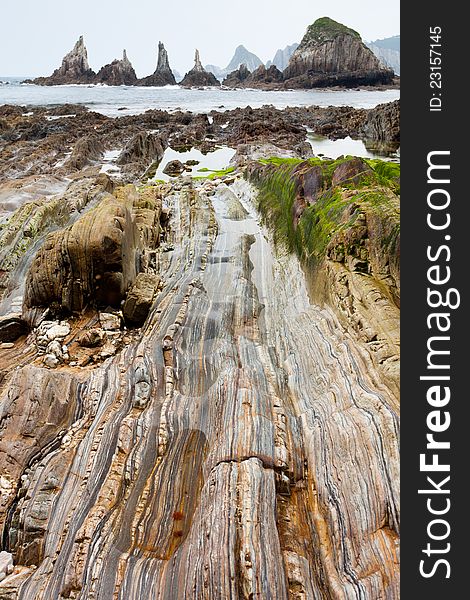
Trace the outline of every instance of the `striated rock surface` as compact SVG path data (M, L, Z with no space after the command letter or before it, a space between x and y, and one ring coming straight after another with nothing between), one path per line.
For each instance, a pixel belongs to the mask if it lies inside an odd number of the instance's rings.
M64 598L107 600L234 598L399 598L397 554L398 508L398 456L396 399L355 337L345 331L332 311L311 302L305 276L297 257L275 250L269 231L260 226L255 208L256 190L238 177L229 188L244 209L234 221L226 204L227 186L205 181L184 185L165 194L171 214L169 236L174 250L158 252L158 268L165 282L154 300L143 329L103 361L80 366L61 365L53 369L28 363L9 373L0 390L0 416L6 425L0 443L0 469L3 477L0 516L7 553L12 553L15 571L0 583L0 593L12 593L24 600L46 600ZM64 339L73 360L73 337L79 323L72 320L70 335ZM104 346L84 351L103 353ZM128 188L126 196L142 193Z
M144 324L156 295L161 281L158 275L146 273L140 273L128 293L123 308L123 314L127 323L136 326L140 326Z
M373 52L362 42L360 35L355 31L327 17L316 20L308 29L299 46L292 55L288 65L284 72L287 87L321 87L335 85L349 86L382 84L391 83L393 79L393 71L385 69Z
M127 56L126 50L123 50L123 56L121 60L116 59L111 63L102 67L96 76L95 81L96 83L100 83L112 86L126 85L131 86L137 84L137 77L133 67Z
M220 85L219 80L215 77L213 73L206 71L202 65L200 58L199 51L196 49L195 56L195 64L192 70L187 73L181 82L181 85L187 87L195 87L218 86Z
M39 85L58 85L69 84L92 83L95 77L95 73L91 69L88 62L87 50L84 41L83 36L80 36L74 47L63 59L61 67L54 71L50 77L42 77L32 80L32 83Z
M400 143L400 100L391 103L378 105L378 106L368 111L366 119L362 129L365 139L381 142L391 142Z
M133 136L128 142L117 159L117 163L125 174L136 177L141 174L153 164L158 164L162 158L167 145L167 138L163 135L158 135L142 131Z
M363 159L298 160L306 151L306 127L335 136L361 133L371 111L349 108L240 109L203 114L157 111L111 119L70 106L58 109L38 107L25 117L22 108L0 107L7 134L0 139L0 312L6 325L18 323L23 295L36 305L24 309L30 326L14 341L0 343L0 527L3 553L0 557L1 600L121 600L226 599L398 599L399 474L398 470L397 317L399 298L399 166ZM201 148L208 142L237 149L231 168L204 179L180 177L169 183L148 181L148 167L168 141ZM375 124L391 134L392 130L382 118ZM70 314L67 298L81 308Z
M168 55L163 43L159 41L158 50L158 57L156 70L152 75L138 80L137 85L146 86L155 86L159 87L169 85L176 85L176 79L170 67Z

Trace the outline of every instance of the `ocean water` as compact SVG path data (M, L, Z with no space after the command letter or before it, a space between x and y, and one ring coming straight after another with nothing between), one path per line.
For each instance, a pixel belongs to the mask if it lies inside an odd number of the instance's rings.
M326 158L336 159L342 155L348 155L366 158L379 158L395 162L400 162L400 149L387 150L380 148L373 148L369 147L361 140L357 140L353 139L349 136L341 139L331 140L325 137L316 135L310 132L307 135L307 141L311 144L314 155Z
M212 110L226 110L249 106L255 109L269 104L281 109L291 106L341 106L345 105L360 108L372 108L377 105L398 99L400 95L399 90L293 90L279 91L211 89L186 89L179 86L170 86L162 88L153 88L121 86L116 87L76 85L46 87L20 83L20 78L0 78L0 104L12 104L26 106L49 106L67 103L85 104L89 109L111 116L118 116L142 113L150 109L159 109L171 111L181 110L199 113L206 113Z

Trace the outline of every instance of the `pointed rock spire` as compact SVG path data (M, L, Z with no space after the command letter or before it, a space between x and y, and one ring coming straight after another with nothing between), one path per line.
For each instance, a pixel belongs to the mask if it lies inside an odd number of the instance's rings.
M158 51L157 68L153 74L138 81L136 85L147 86L155 86L159 87L169 85L176 85L176 81L173 73L170 67L168 55L163 43L160 41L158 45Z
M188 87L220 86L220 83L214 75L214 74L205 70L200 59L200 55L199 50L196 49L195 54L195 64L192 70L188 72L182 80L181 85Z
M84 41L83 36L80 36L73 48L63 59L60 67L54 71L50 77L37 78L32 82L41 85L55 85L77 83L88 83L93 80L95 73L90 68L88 61L87 50Z
M196 49L195 52L195 64L193 70L194 71L203 72L204 70L204 68L201 62L200 58L200 54L198 49Z
M170 68L168 54L165 48L163 43L159 40L158 49L158 56L156 72L161 73L167 72L172 70Z

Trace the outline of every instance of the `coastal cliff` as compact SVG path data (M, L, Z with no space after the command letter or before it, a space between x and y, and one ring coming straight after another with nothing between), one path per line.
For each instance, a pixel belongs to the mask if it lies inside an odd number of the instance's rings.
M277 52L273 61L264 66L260 59L243 46L238 46L232 59L225 70L210 64L206 70L202 65L197 49L194 67L186 74L180 84L186 87L198 87L219 86L220 82L215 75L224 78L225 87L251 87L263 89L277 89L327 87L341 86L345 87L394 85L394 71L383 65L379 59L363 42L359 33L327 17L323 17L310 25L300 45L295 44ZM125 53L122 60L116 60L102 68L97 75L90 69L83 37L80 37L73 50L64 57L61 67L49 77L40 77L26 82L43 85L102 83L109 85L131 85L154 86L176 85L176 80L170 67L167 51L160 41L157 68L152 75L138 79ZM244 77L245 68L252 73L249 79ZM284 67L287 60L288 64L283 72L279 67Z

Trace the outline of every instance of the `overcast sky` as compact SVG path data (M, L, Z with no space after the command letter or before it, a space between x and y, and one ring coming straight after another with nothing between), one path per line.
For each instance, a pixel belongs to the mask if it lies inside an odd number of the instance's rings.
M308 25L319 17L328 16L357 30L368 41L399 34L399 0L330 0L323 2L312 0L234 0L100 0L20 0L13 2L2 0L0 4L0 76L33 76L48 75L60 65L62 57L70 50L80 35L84 35L91 67L95 70L122 54L125 47L139 77L147 75L155 70L158 40L163 41L169 53L171 67L184 74L193 64L194 48L199 48L203 64L213 64L225 67L230 60L237 45L242 44L265 61L272 58L276 50L301 39Z

